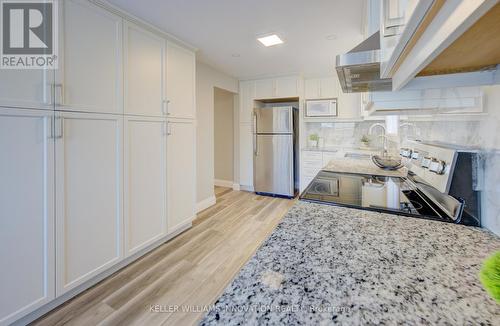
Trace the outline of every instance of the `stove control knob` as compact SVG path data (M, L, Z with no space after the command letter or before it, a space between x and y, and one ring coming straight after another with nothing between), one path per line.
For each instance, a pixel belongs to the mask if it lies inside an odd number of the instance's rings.
M418 160L419 158L419 154L421 154L417 151L413 151L411 155L411 158L414 160Z
M400 151L400 155L407 158L411 157L412 153L411 149L407 148L401 148Z
M435 173L441 175L445 173L446 165L447 164L443 161L433 158L430 163L429 168L430 171Z
M421 166L423 168L429 168L431 161L431 157L425 157L422 159Z

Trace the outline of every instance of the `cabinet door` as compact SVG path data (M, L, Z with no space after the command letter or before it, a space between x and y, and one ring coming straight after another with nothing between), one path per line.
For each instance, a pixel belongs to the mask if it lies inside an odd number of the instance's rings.
M258 99L267 99L275 97L275 88L274 79L263 79L261 80L256 80L255 83L255 98Z
M134 117L125 117L125 155L124 166L125 176L124 180L125 188L124 207L125 226L125 249L128 256L146 247L166 234L167 212L166 178L167 170L167 152L166 120L159 118Z
M248 187L253 187L253 164L254 142L251 124L241 124L240 127L240 185Z
M60 295L103 271L119 261L122 255L122 236L122 203L123 117L114 115L79 113L56 113L55 123L56 151L56 253L58 258L56 268L57 294Z
M66 110L105 113L122 113L122 19L111 13L86 1L67 0L60 3L63 16L61 20L60 45L60 54L62 58L58 72L55 93L57 107Z
M298 97L299 95L299 86L300 81L298 77L294 76L289 77L282 77L276 78L275 83L275 97L279 98Z
M125 113L130 114L152 116L162 116L165 114L166 102L164 98L164 76L165 40L158 36L138 26L128 22L124 22L124 63L124 78L125 92L124 96L125 104Z
M195 56L193 52L183 48L169 41L167 44L166 88L167 106L167 114L169 117L182 118L195 118Z
M52 91L52 86L54 79L54 70L38 70L2 69L0 73L0 107L13 108L26 108L54 110Z
M325 78L320 79L320 97L325 99L330 98L336 98L339 96L338 81L337 77L329 77Z
M53 184L54 180L53 143L51 131L52 112L20 109L0 109L0 150L2 157L0 161L0 256L2 260L0 283L0 324L6 325L41 306L54 298L54 211L53 207L54 199Z
M195 192L196 184L195 179L196 163L195 146L196 142L195 133L195 122L168 122L168 133L167 154L168 160L167 164L168 202L168 232L170 233L181 227L192 220L195 215Z
M304 81L304 86L305 98L308 99L319 99L320 97L320 79L308 79Z
M239 88L240 92L239 91L240 107L240 123L250 123L252 120L252 115L254 107L255 89L255 85L254 81L242 81Z
M342 119L359 119L361 115L361 95L358 93L346 93L342 92L339 85L337 80L336 82L339 88L339 94L338 98L337 107L338 117Z

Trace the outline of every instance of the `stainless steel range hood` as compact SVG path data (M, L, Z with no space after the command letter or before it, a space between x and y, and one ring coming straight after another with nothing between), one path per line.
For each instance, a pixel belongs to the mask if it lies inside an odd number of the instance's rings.
M336 60L336 68L337 72L343 92L348 93L384 91L392 91L392 79L380 79L380 39L379 32L376 32L357 46L347 53L342 55L337 55Z

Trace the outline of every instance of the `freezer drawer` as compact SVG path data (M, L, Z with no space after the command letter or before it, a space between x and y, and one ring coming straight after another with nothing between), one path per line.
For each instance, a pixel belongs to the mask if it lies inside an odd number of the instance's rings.
M254 133L260 134L262 133L266 134L287 133L293 133L293 107L272 107L270 108L254 108Z
M254 154L254 186L255 192L266 193L294 197L294 176L293 135L255 135Z

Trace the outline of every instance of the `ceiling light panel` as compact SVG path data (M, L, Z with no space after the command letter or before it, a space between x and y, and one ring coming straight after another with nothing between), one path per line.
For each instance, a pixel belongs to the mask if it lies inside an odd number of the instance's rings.
M267 47L276 45L284 43L282 39L280 39L280 37L275 34L271 35L270 35L263 37L261 37L257 38L257 40Z

